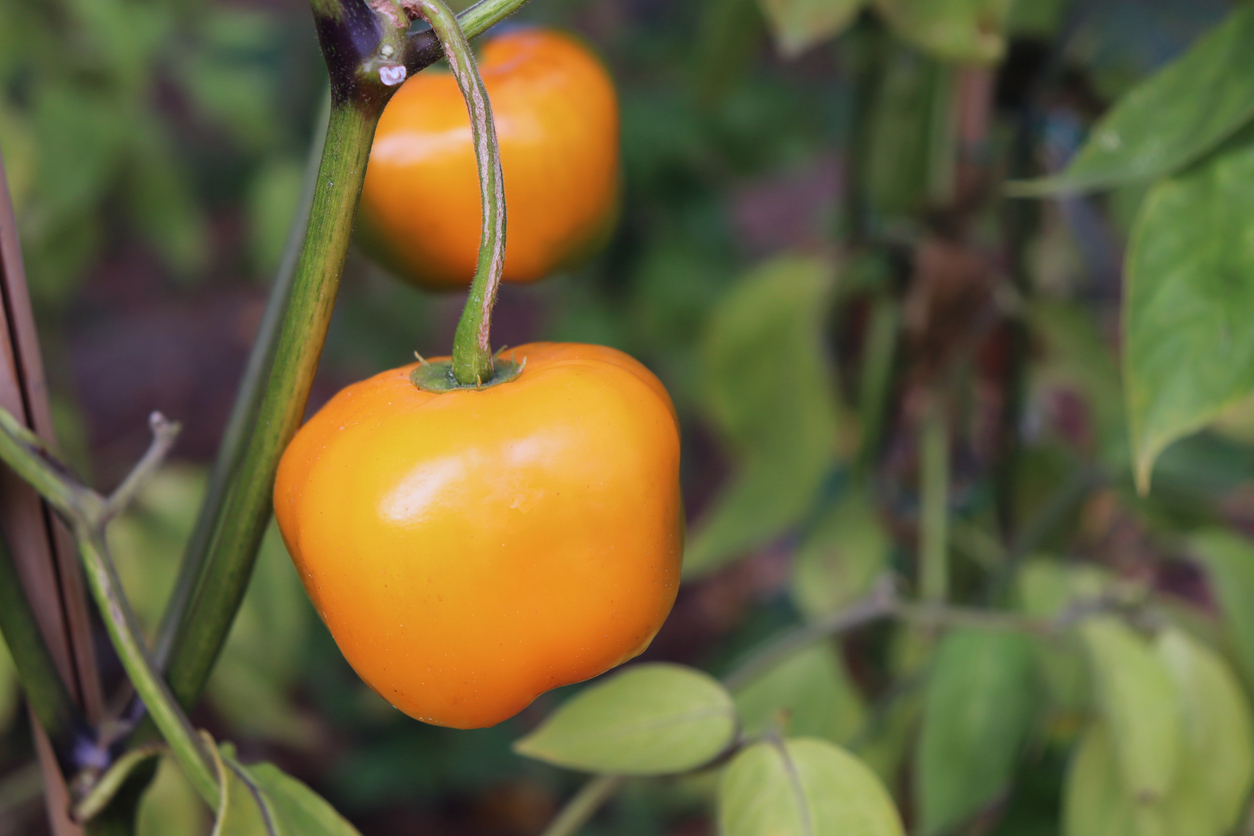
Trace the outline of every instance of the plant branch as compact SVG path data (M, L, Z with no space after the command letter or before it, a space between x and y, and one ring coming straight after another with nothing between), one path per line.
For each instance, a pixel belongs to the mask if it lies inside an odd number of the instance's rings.
M159 412L154 411L148 419L153 438L148 449L140 460L122 482L105 501L102 511L102 517L97 524L102 525L123 512L134 499L140 489L162 463L176 440L180 430L180 425L167 419Z
M402 5L429 22L442 46L453 75L461 91L469 114L478 172L482 213L481 240L476 270L464 310L457 326L452 353L452 376L462 386L481 385L493 379L494 368L490 340L490 321L504 266L506 230L506 209L499 149L490 102L469 44L455 17L440 0L402 0Z
M8 412L0 409L0 457L30 484L66 519L75 537L90 589L113 645L128 676L193 786L211 806L217 803L219 792L212 765L187 717L183 714L166 684L156 672L108 551L104 530L112 509L110 502L77 482L63 466ZM119 508L160 462L152 453L164 455L179 427L155 413L150 423L157 438L149 452L122 484L128 488L116 497Z

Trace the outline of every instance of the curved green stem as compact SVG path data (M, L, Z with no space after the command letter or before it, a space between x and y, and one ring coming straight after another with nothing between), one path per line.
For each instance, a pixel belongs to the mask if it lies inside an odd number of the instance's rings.
M481 241L476 270L466 304L456 330L452 355L452 373L456 381L463 386L480 385L492 379L494 368L490 342L490 319L503 271L505 253L506 211L500 156L494 122L486 89L477 68L472 50L454 15L440 0L404 0L403 6L413 10L430 23L443 48L450 67L465 100L470 119L480 184L482 215Z
M598 775L588 780L571 799L543 832L542 836L574 836L594 816L601 806L623 786L625 779L617 775Z
M477 37L520 9L529 0L482 0L456 16L462 31L467 38ZM411 35L408 39L404 64L409 74L420 71L444 57L441 43L432 29Z

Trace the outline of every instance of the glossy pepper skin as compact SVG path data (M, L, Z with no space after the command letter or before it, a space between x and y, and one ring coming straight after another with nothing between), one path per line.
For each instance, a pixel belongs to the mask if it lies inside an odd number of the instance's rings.
M500 146L508 222L504 282L532 282L587 256L605 240L617 216L619 185L619 117L615 88L604 67L582 44L561 32L526 28L502 35L484 45L479 66L492 106ZM474 271L481 234L480 193L467 109L451 74L427 70L408 79L387 105L376 131L360 203L358 238L365 248L401 277L428 289L460 289L469 285Z
M511 717L548 689L588 679L641 653L668 615L679 586L683 528L679 482L679 435L674 411L664 387L644 366L619 351L594 345L537 343L510 351L525 367L516 379L489 388L434 394L416 388L409 379L412 365L385 372L342 390L301 429L282 457L274 494L276 520L308 593L353 668L374 690L406 714L425 722L459 728L487 727Z

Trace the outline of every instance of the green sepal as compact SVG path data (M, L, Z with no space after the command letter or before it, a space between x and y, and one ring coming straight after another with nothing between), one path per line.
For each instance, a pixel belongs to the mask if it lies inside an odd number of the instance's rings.
M469 385L462 385L454 378L451 360L423 361L410 373L410 380L418 388L424 391L440 394L458 390L482 390L512 381L520 375L526 364L525 358L521 363L498 356L493 363L493 374L489 380Z

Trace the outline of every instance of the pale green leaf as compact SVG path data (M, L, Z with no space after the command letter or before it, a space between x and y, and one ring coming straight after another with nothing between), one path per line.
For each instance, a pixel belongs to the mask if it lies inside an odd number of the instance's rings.
M937 652L927 684L921 737L916 760L916 794L922 834L943 833L968 819L1005 790L1013 774L1015 763L1033 722L1036 686L1032 645L1024 635L1007 631L955 630L946 636Z
M807 49L838 34L850 23L867 0L760 0L762 9L771 27L776 44L782 54L789 57L798 55Z
M1226 21L1198 40L1187 52L1121 98L1093 129L1086 143L1060 175L1024 185L1018 191L1037 194L1099 188L1174 173L1219 145L1254 117L1254 53L1248 47L1254 40L1254 6L1238 3Z
M1254 779L1254 737L1249 706L1238 682L1225 661L1217 654L1175 627L1162 632L1157 641L1157 650L1173 676L1182 698L1184 711L1184 730L1179 779L1172 795L1171 806L1186 806L1190 818L1210 822L1210 832L1218 836L1233 830L1244 807Z
M1136 806L1125 791L1120 776L1120 769L1112 736L1104 722L1091 723L1082 735L1069 765L1063 792L1063 836L1143 836L1138 832ZM1142 817L1154 815L1153 811L1141 813Z
M214 748L220 792L220 800L215 815L215 823L212 836L283 836L263 795L254 791L242 770L234 768L227 760L222 752Z
M1005 25L1013 0L874 0L875 7L887 21L895 34L940 59L955 62L989 64L1001 60L1006 51Z
M349 823L326 801L311 790L308 786L268 763L260 763L245 768L245 772L252 780L253 787L265 795L276 817L282 824L282 836L360 836L357 830Z
M1081 630L1090 654L1091 670L1101 714L1111 730L1116 760L1125 790L1139 802L1146 803L1164 798L1175 781L1182 743L1181 700L1173 677L1167 666L1143 639L1118 620L1107 617L1087 620Z
M904 832L893 801L872 771L852 754L827 742L808 738L797 738L779 742L758 743L741 751L725 770L719 787L718 822L720 836L901 836Z
M865 707L841 660L833 647L820 643L793 654L746 685L735 694L735 703L745 735L761 734L780 725L792 736L823 738L835 743L844 743L863 726L865 718Z
M1124 372L1129 421L1138 487L1147 490L1154 461L1169 443L1198 429L1254 389L1254 187L1254 143L1242 143L1222 151L1192 170L1154 186L1144 201L1130 241L1124 291Z
M287 775L272 765L264 763L246 767L239 763L231 746L226 743L215 750L222 793L213 836L360 836L357 830L305 784Z
M892 542L875 511L862 492L850 489L846 491L806 535L797 551L791 581L792 598L801 612L809 618L817 618L836 612L867 592L887 565Z
M144 794L139 809L137 824L137 836L207 836L212 825L203 802L171 757L165 756L161 760L155 779Z
M736 717L732 698L718 682L702 672L674 664L644 664L631 667L585 689L559 707L540 727L514 744L519 754L573 769L621 774L666 774L686 771L707 763L726 749L736 734Z
M684 572L699 575L767 543L797 524L813 506L818 489L836 461L837 416L832 367L824 345L823 328L834 283L835 267L825 260L787 257L761 267L739 283L720 303L710 318L701 348L707 414L730 444L738 462L730 482L699 521L687 548Z
M1212 529L1195 534L1190 542L1190 551L1200 560L1208 576L1210 590L1219 603L1228 636L1248 689L1254 693L1254 607L1250 606L1254 599L1254 544L1244 537L1224 530Z

